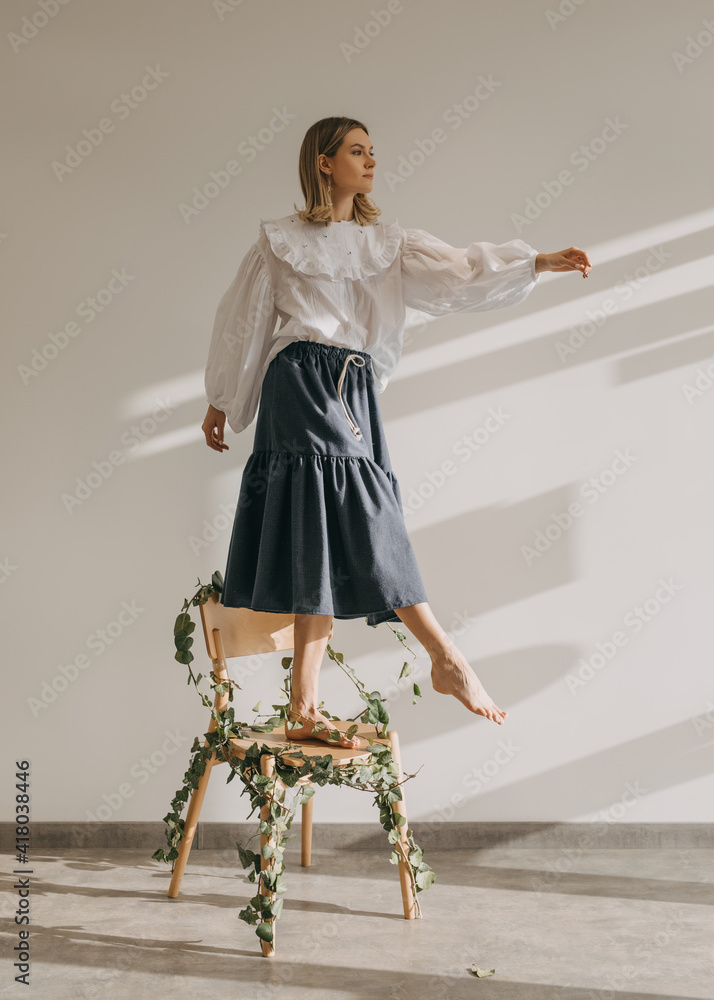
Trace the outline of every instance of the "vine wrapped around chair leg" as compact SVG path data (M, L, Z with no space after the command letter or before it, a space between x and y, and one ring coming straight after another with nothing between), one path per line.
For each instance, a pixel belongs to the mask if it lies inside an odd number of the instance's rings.
M274 824L278 819L272 815L277 782L275 774L275 758L264 754L261 758L261 774L270 779L270 785L264 788L265 802L261 808L260 815L261 843L261 871L259 892L262 897L260 904L262 920L257 929L257 933L261 940L261 949L264 957L273 957L275 953L276 919L272 909L277 896L274 891L275 881L275 853L280 837L279 831Z

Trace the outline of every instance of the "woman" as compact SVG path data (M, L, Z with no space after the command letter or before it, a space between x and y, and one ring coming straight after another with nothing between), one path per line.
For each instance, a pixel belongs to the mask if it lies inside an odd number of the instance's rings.
M335 117L319 120L307 130L300 152L299 172L306 208L282 219L261 220L258 238L243 259L235 278L218 305L204 381L209 407L202 427L208 446L222 454L226 421L236 434L249 425L258 411L253 449L244 469L227 561L222 602L226 606L294 614L294 650L289 719L299 725L286 731L286 738L326 737L334 725L318 711L318 673L335 618L365 617L368 624L402 621L429 654L434 690L455 696L471 711L500 724L508 714L493 703L467 661L436 620L429 605L404 520L399 485L392 471L377 399L400 360L406 304L433 315L498 308L522 302L536 284L539 272L580 270L585 278L591 267L587 254L575 247L545 255L517 239L500 246L475 242L465 249L454 248L424 231L380 223L380 211L370 198L376 162L366 126L352 118ZM342 737L339 746L362 747L362 740ZM312 732L319 721L327 728Z

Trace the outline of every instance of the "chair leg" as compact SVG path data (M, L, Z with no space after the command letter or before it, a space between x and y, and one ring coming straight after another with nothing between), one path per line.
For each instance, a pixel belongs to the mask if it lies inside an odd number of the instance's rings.
M267 942L261 939L261 948L263 957L274 957L275 953L277 921L272 916L269 922L272 928L273 936L272 942ZM261 870L266 870L274 866L273 858L263 858L263 846L275 841L266 834L261 834L260 842L261 846ZM275 758L269 755L262 755L261 760L261 773L272 778L275 768ZM270 822L270 798L260 809L260 821ZM263 893L269 901L275 900L276 894L270 891Z
M400 859L398 867L400 879L404 914L405 919L414 919L417 915L416 903L412 887L408 861ZM410 849L407 834L408 825L404 784L400 785L403 798L392 803L392 810L405 817L405 823L400 828L400 841L407 857ZM390 741L392 755L397 767L400 780L402 776L401 760L398 736L397 731L389 731L387 735Z
M204 773L199 780L198 786L194 789L190 797L184 828L184 833L179 843L179 852L175 861L167 897L174 898L178 896L183 875L187 864L212 768L217 758L215 752L212 757L207 761Z
M301 867L309 867L311 863L312 831L313 815L313 795L302 805L301 820Z

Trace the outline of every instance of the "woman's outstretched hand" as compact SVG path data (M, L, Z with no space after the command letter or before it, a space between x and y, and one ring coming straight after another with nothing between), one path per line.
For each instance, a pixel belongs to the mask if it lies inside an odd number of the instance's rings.
M224 433L226 420L226 416L224 412L217 409L209 404L208 410L206 416L202 425L202 429L205 435L207 445L214 450L221 452L224 450L229 450L229 446L224 443Z
M547 254L537 254L535 264L536 273L546 270L560 272L574 270L580 270L584 278L588 276L592 265L586 252L576 247L571 247L563 251Z

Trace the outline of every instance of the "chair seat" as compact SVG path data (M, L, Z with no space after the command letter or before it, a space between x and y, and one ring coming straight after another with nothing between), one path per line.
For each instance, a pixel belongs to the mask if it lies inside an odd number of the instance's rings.
M368 744L364 749L343 747L315 737L294 739L286 739L283 724L271 732L255 732L253 737L232 738L229 742L238 757L244 760L247 750L256 743L278 748L290 744L297 746L307 758L321 757L330 754L333 759L333 767L345 766L356 760L368 759L371 748ZM337 728L343 731L353 725L358 725L354 735L362 737L366 741L372 738L372 743L390 747L390 739L378 737L376 728L373 724L355 723L351 720L330 719L331 728ZM282 758L286 763L299 767L303 760L298 757L292 757L286 754ZM243 733L247 729L242 727Z

